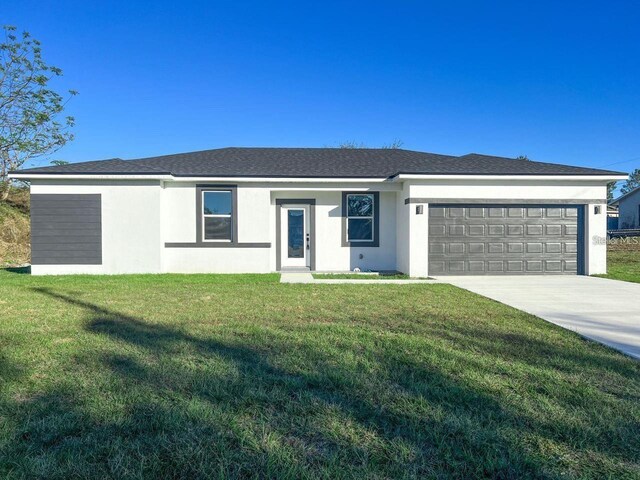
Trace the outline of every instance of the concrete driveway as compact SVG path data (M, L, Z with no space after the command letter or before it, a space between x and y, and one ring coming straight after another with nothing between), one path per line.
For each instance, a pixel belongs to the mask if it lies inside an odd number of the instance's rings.
M471 277L440 277L439 280L471 291L532 314L589 338L617 349L633 357L640 358L640 284L583 276L473 276Z

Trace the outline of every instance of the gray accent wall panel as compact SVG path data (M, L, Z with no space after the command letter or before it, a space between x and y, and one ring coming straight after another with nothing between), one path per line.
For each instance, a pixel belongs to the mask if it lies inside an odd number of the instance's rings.
M102 241L101 194L31 194L31 249L32 265L102 265Z
M540 274L578 274L581 252L579 248L580 229L578 207L561 205L489 205L429 205L429 275L501 275Z

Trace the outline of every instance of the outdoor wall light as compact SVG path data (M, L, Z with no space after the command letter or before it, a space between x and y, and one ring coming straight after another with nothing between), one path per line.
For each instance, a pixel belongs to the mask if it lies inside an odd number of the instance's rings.
M416 208L416 214L418 215L422 215L423 213L423 205L417 205Z
M597 215L601 214L601 206L598 205L594 207L594 214Z

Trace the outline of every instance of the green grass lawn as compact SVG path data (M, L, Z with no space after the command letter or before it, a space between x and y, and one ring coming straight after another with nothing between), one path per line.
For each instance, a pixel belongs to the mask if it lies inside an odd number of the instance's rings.
M607 275L597 275L603 277L631 282L640 283L640 245L631 245L624 247L609 246L607 257Z
M387 280L410 279L408 275L400 273L390 274L373 274L351 273L338 273L318 274L314 273L313 275L314 279L320 280L335 279L345 279L368 280L380 280L382 279Z
M254 276L174 275L96 277L92 276L38 277L0 271L0 478L327 478L615 478L640 478L640 363L522 312L448 285L345 285L279 284L277 275Z

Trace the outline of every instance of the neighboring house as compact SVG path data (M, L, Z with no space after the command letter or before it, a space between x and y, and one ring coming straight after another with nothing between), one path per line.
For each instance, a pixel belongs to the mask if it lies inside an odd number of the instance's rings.
M617 230L619 227L619 214L617 206L610 204L607 207L607 230Z
M623 173L475 154L458 157L395 149L266 148L225 148L133 160L112 159L16 171L10 177L31 182L32 274L204 272L268 272L292 269L325 271L370 270L395 270L419 277L459 274L593 274L606 272L606 184L627 178Z
M617 207L618 209L618 228L623 229L640 229L640 187L639 187L621 196L610 203L610 206Z

